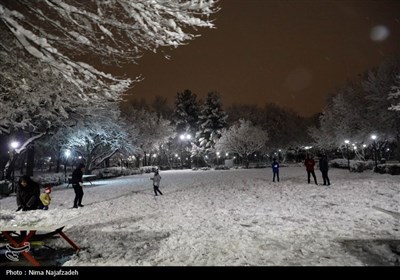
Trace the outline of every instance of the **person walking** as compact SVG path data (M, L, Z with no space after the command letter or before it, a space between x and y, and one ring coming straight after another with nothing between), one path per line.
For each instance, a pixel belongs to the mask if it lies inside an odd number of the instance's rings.
M277 181L279 182L279 163L278 163L276 158L274 158L273 161L272 165L273 177L273 182L275 182L275 177L277 177Z
M328 176L328 172L329 168L328 159L326 155L322 155L319 161L319 167L322 174L323 181L323 185L330 185L330 181Z
M312 159L310 154L308 154L306 159L304 163L304 164L306 167L306 169L308 177L308 184L310 184L310 175L312 175L314 179L315 184L318 185L316 177L314 170L315 162L313 158Z
M160 193L158 194L163 195L161 191L159 189L161 178L160 174L159 176L159 172L160 171L156 170L153 178L150 178L150 180L153 180L153 184L155 196L159 195L156 193Z
M35 210L39 207L40 186L37 182L33 181L28 175L24 175L19 179L18 186L16 194L17 205L18 207L16 211L21 211Z
M73 172L72 174L72 178L71 182L75 192L75 196L73 208L84 207L84 205L82 205L82 199L84 194L83 189L83 173L85 166L85 165L81 163L77 167Z

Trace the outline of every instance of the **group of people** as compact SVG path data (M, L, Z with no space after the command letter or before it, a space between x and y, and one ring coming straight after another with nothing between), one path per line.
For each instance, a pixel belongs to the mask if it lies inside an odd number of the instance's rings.
M29 176L25 175L20 178L18 183L17 194L17 211L23 211L34 210L39 209L48 210L51 200L50 194L51 192L51 185L44 185L44 192L40 195L40 185L36 182L32 180ZM82 203L82 199L84 194L83 189L83 174L85 166L84 164L79 164L72 174L72 184L75 194L75 196L72 208L85 207ZM154 176L151 180L153 180L153 185L155 196L159 195L157 194L163 195L159 188L161 179L161 177L158 170L156 170Z
M39 209L48 210L51 202L51 197L52 187L48 184L44 185L43 192L44 193L40 193L40 184L36 182L26 175L24 175L19 180L16 194L17 206L18 207L16 211L26 211ZM83 194L83 173L85 165L83 164L79 164L72 174L72 185L74 189L75 193L74 203L73 208L83 207L82 202Z
M323 181L323 185L325 185L329 186L330 184L330 180L328 176L329 165L327 156L324 154L325 155L321 155L319 162L319 168L322 174ZM315 163L314 159L308 154L305 160L304 164L306 167L308 183L310 184L311 174L313 177L314 181L316 185L318 185L315 173L314 171ZM279 183L279 163L278 163L276 158L274 158L273 161L272 165L273 177L273 181L274 183L276 178Z
M40 185L25 174L19 180L17 192L17 211L24 211L40 209L47 210L51 202L50 194L52 190L50 185L44 185L44 193L40 193ZM85 166L84 164L79 164L72 174L72 185L74 189L75 195L73 206L73 208L84 207L82 200L84 194L83 189L83 173ZM321 155L319 162L319 168L322 174L323 181L323 185L330 185L330 181L328 175L328 160L326 155ZM315 162L311 155L307 155L304 164L306 167L308 182L310 184L311 174L316 185L318 185L314 170ZM154 176L149 179L153 180L154 196L163 195L163 194L159 189L161 178L158 170L156 170ZM279 164L275 157L272 164L273 178L273 182L280 181L279 176Z
M51 185L44 185L44 192L40 194L40 185L36 182L32 180L29 176L25 175L20 178L18 183L18 187L16 195L17 203L17 207L18 205L17 211L24 211L40 209L47 210L51 202L50 194L52 190Z

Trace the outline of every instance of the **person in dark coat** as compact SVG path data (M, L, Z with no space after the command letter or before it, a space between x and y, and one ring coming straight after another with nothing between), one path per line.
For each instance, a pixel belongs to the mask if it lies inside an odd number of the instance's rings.
M306 167L306 169L308 177L308 182L310 185L310 176L312 173L312 175L314 179L315 184L318 185L317 182L316 176L314 170L315 162L313 158L308 154L306 159L304 163L304 164Z
M83 189L83 173L85 166L85 165L81 163L77 167L73 172L72 174L72 178L71 182L75 192L75 196L73 208L84 207L84 205L82 205L82 199L84 194Z
M323 181L323 185L330 185L330 181L328 175L328 171L329 167L328 163L328 159L326 155L322 155L319 161L319 167L322 174Z
M277 181L279 182L279 164L276 159L275 157L273 160L272 166L273 176L273 182L275 182L275 177L277 177Z
M18 206L17 211L23 210L22 211L34 210L38 208L39 204L40 189L40 185L36 182L32 180L29 176L25 175L20 178L20 179L18 183L17 194L16 192L17 206Z

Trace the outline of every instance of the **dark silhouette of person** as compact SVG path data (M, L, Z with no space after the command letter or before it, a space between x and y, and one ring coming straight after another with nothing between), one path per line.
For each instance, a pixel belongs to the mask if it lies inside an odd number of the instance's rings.
M274 158L273 161L272 165L273 177L273 182L275 182L275 177L277 177L277 181L279 182L280 181L279 178L279 163L278 163L276 158Z
M328 176L328 172L329 168L328 159L326 155L322 155L319 161L319 168L322 174L323 181L323 185L330 185L330 181Z
M150 180L153 180L153 184L155 196L159 195L156 193L160 193L158 194L163 195L161 191L159 189L161 178L160 174L159 176L159 172L160 171L156 170L153 178L150 178Z
M314 170L315 162L313 158L308 154L306 159L304 163L304 164L306 167L306 169L308 177L308 182L310 185L310 173L313 176L315 184L318 185L317 182L316 176Z
M82 205L82 199L84 194L83 189L83 173L85 166L85 165L81 163L77 167L73 172L72 174L72 178L71 182L75 192L75 196L73 208L84 207L84 205Z
M36 182L31 179L28 175L24 175L19 179L17 191L16 195L17 205L18 206L17 211L23 210L22 211L34 210L38 208L39 204L40 189L40 185Z

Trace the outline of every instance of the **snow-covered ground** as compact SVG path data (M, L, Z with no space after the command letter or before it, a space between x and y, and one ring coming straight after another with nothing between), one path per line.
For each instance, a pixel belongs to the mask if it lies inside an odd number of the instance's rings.
M259 266L292 266L303 265L320 266L399 265L400 255L400 176L383 175L370 172L350 173L346 170L332 169L329 174L332 183L330 187L319 185L307 184L306 171L301 167L281 168L281 183L273 183L271 169L190 171L160 171L162 196L154 197L150 173L93 182L93 186L85 182L83 202L85 208L71 209L75 192L64 185L53 188L51 210L45 211L16 212L15 196L0 199L0 228L31 224L37 227L53 227L66 224L65 233L83 249L64 264L71 266L90 266L94 265L111 266L240 266L244 265ZM61 238L52 241L52 247L67 248L68 244ZM321 183L321 174L316 170L317 178ZM394 213L385 212L378 209L385 209Z

